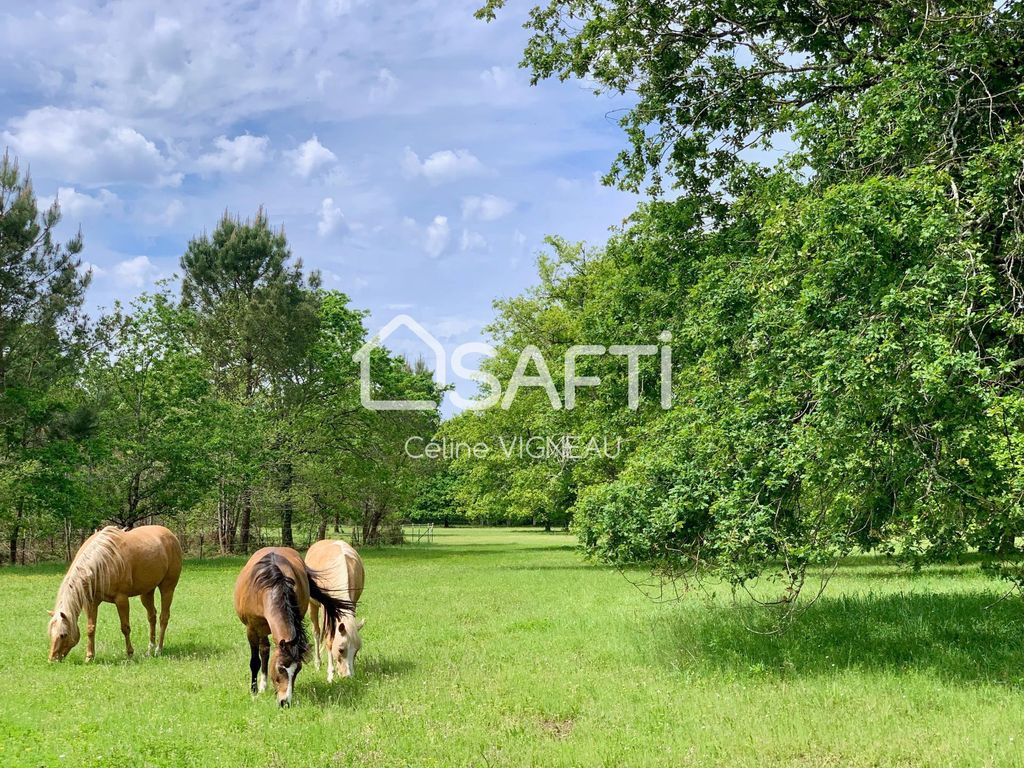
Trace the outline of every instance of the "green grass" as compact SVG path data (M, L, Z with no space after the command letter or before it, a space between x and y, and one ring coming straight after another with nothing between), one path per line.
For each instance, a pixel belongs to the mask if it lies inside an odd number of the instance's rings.
M145 618L137 599L132 604L137 659L126 662L113 605L101 606L95 663L84 664L84 641L63 664L48 664L45 624L61 576L59 566L0 570L0 765L223 766L573 765L758 766L949 766L1024 765L1024 641L1019 600L996 601L1003 589L972 566L932 568L915 575L874 558L856 558L840 569L825 595L782 637L753 634L747 625L763 625L763 614L731 602L726 591L664 603L652 602L616 571L587 565L565 535L499 530L436 530L435 544L366 551L367 586L359 611L367 620L357 680L328 683L309 663L298 677L293 708L279 711L270 692L254 700L248 694L248 647L230 597L241 559L188 561L174 604L165 657L145 658Z

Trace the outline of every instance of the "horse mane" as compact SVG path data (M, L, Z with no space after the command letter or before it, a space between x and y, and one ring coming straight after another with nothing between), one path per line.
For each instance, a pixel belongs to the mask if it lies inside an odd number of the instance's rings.
M57 608L71 613L71 618L77 617L87 603L95 600L97 596L106 592L117 581L121 579L127 570L127 563L120 549L124 533L116 526L106 526L91 537L81 547L63 579L57 597Z
M310 596L324 606L325 620L329 635L333 635L339 623L344 615L355 616L355 604L350 600L337 597L334 593L321 586L323 577L321 572L311 569L307 565L306 569L310 590Z
M259 560L253 571L253 583L258 588L270 592L276 596L276 602L283 610L286 621L293 634L293 641L297 659L305 658L309 650L309 638L294 588L294 581L283 572L277 562L277 555L272 551Z

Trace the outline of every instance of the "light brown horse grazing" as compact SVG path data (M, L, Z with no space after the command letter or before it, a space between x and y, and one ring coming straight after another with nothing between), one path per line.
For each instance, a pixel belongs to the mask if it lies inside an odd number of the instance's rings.
M113 602L118 610L128 657L135 653L130 638L129 598L138 595L147 611L150 626L149 649L154 656L162 650L173 596L182 568L182 550L177 538L170 530L162 526L150 525L126 531L113 526L108 526L90 536L79 549L61 584L48 628L50 641L49 661L61 661L80 640L78 621L83 608L87 616L87 641L86 662L94 659L96 619L100 602ZM161 595L160 632L158 643L156 637L155 591L159 588Z
M246 628L250 649L251 692L255 694L265 690L268 675L276 690L278 703L281 707L290 706L295 681L309 648L304 618L311 595L323 606L328 620L333 624L339 620L343 611L350 611L352 607L348 601L337 598L322 587L317 573L307 568L296 551L286 547L266 547L254 553L240 573L235 585L234 602L237 615ZM273 635L276 645L271 654L268 634Z
M327 621L322 628L319 621L319 605L316 600L310 600L309 610L314 632L315 656L316 668L320 667L321 642L325 640L327 645L328 681L333 681L336 666L341 677L354 677L356 656L361 648L362 642L359 632L366 620L355 620L355 609L364 587L365 573L362 561L356 550L344 540L322 540L312 545L306 554L305 565L323 575L325 585L332 594L347 600L353 605L351 612L345 611L333 627Z

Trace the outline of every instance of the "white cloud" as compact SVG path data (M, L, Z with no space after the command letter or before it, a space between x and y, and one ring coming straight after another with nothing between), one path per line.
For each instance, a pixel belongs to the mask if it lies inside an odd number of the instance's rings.
M395 94L398 90L399 84L398 78L387 68L381 68L378 73L375 84L370 89L369 97L371 102L379 104L389 101Z
M460 242L460 248L462 251L485 250L488 244L484 236L477 232L463 229Z
M160 175L157 180L157 185L161 187L174 188L180 187L184 179L184 174L180 172L175 172L173 173Z
M185 204L179 199L173 199L165 206L161 212L151 217L150 220L166 228L172 227L181 217L185 211Z
M431 322L429 326L431 333L440 339L446 340L465 335L481 327L484 324L479 320L467 317L455 316L450 316Z
M11 119L0 136L0 142L8 145L36 170L73 183L108 184L122 182L152 183L170 170L170 161L155 145L138 131L100 109L69 109L47 106L32 110L20 117Z
M115 213L120 211L122 207L121 199L115 194L106 189L100 189L93 195L79 191L72 187L60 186L55 199L59 204L63 220L67 222L74 223L106 213ZM39 201L40 207L47 208L54 202L54 197L41 197Z
M319 170L336 162L336 154L320 143L317 136L313 135L310 139L300 144L297 148L286 153L287 157L293 162L295 172L304 178L308 178Z
M115 265L113 272L118 281L124 285L138 290L144 288L146 284L156 278L159 274L159 270L147 256L142 255L122 261Z
M499 90L505 90L514 85L516 81L514 73L508 69L500 66L492 66L481 73L480 77L483 83L491 88L495 88Z
M335 204L333 199L329 197L322 200L317 228L318 234L322 237L326 237L338 231L344 232L348 229L343 213Z
M446 249L448 245L450 237L450 229L447 217L438 214L426 228L424 235L424 249L431 257L436 258L442 254Z
M483 221L494 221L507 215L513 211L515 207L514 203L504 198L493 195L488 194L480 196L469 196L462 199L462 214L464 219L477 219Z
M95 278L100 277L106 274L106 271L100 267L88 261L84 260L80 262L78 269L79 274L84 275L91 272L92 276Z
M202 155L198 162L199 167L204 170L225 173L240 173L260 167L267 159L270 139L266 136L253 136L245 133L230 140L222 134L213 141L217 151Z
M402 165L405 172L409 177L422 176L434 184L452 181L456 179L483 174L485 169L480 161L466 149L448 150L437 151L421 161L419 155L407 146L403 156Z
M105 269L86 299L92 308L138 292L119 278L114 266L143 252L166 276L191 235L214 226L221 211L250 215L263 203L309 267L349 274L337 265L337 247L351 246L373 281L365 305L379 313L383 301L414 302L426 314L441 291L449 315L484 316L490 296L514 293L530 282L529 252L541 246L538 233L558 232L573 240L607 238L607 227L633 208L636 199L614 191L596 198L588 174L611 163L623 138L600 122L601 113L618 107L622 98L597 105L585 87L529 88L527 76L515 68L523 43L515 13L481 26L461 3L414 3L396 13L382 13L379 4L307 0L305 13L287 2L109 2L60 2L41 14L28 2L0 10L0 58L15 64L2 69L0 88L13 97L0 113L0 144L9 144L42 191L52 195L61 186L103 202L101 188L117 194L123 210L114 216L87 200L66 201L66 225L73 223L71 208L80 204L88 258ZM269 138L264 164L254 171L222 173L198 166L207 154L233 166L214 140L248 134ZM303 177L290 155L313 135L337 160ZM461 211L464 196L500 195L517 204L512 212L488 222L492 206L470 203L470 219ZM329 196L344 213L345 232L320 237L322 201ZM427 251L467 262L495 253L483 271L441 269ZM546 188L556 193L542 206L524 204L531 192ZM579 186L573 194L557 195L557 175ZM142 263L121 267L122 277L136 281ZM529 238L518 249L512 234L518 226ZM400 225L404 212L417 218L410 230ZM402 155L407 144L412 155L403 174ZM434 223L435 213L447 216L444 225Z
M316 88L319 93L323 93L327 83L333 76L333 72L328 69L321 69L316 72L315 78Z

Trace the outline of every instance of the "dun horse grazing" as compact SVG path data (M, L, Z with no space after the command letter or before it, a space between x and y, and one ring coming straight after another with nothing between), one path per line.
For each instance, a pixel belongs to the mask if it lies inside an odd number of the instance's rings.
M49 625L50 648L49 660L61 661L80 640L78 622L81 611L85 609L87 617L87 661L94 659L96 619L100 602L113 602L118 609L127 655L131 657L134 651L130 638L129 598L138 595L147 611L150 626L149 649L154 656L162 650L173 596L182 568L182 550L176 536L164 526L152 525L125 531L113 526L108 526L90 536L79 550L61 584ZM161 595L161 608L159 642L156 638L155 590L159 588Z
M333 625L339 621L343 612L352 612L351 602L336 597L323 587L320 575L308 568L295 550L285 547L267 547L257 551L244 566L236 582L234 600L237 616L246 627L250 648L251 691L255 694L265 690L268 675L276 690L279 706L290 706L294 684L310 645L303 619L311 596L324 607L328 623ZM276 645L271 654L268 634L273 635Z
M352 612L345 611L334 625L327 620L322 628L319 621L319 606L316 600L311 599L309 609L314 631L315 655L316 668L320 667L321 642L326 638L329 682L333 680L336 666L341 677L352 677L355 671L355 660L362 644L359 630L364 626L365 620L356 620L354 611L364 587L365 575L362 560L354 548L346 542L339 540L323 540L312 545L306 554L305 562L308 567L322 574L325 586L334 595L348 600L352 606Z

